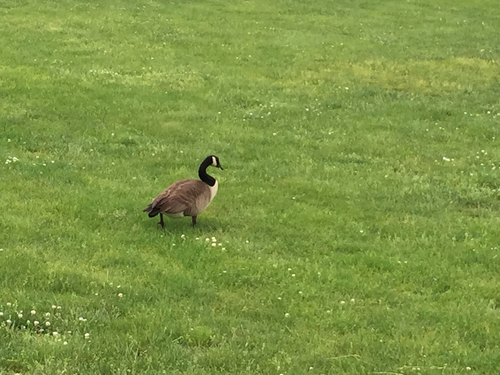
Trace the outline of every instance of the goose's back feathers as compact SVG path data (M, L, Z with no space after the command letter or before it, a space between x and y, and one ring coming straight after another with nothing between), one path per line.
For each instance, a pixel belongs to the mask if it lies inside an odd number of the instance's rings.
M153 217L160 213L164 213L168 216L172 217L195 216L202 212L209 204L217 191L217 181L213 187L200 180L192 179L185 179L174 183L156 197L153 201L144 211L148 213L149 217Z

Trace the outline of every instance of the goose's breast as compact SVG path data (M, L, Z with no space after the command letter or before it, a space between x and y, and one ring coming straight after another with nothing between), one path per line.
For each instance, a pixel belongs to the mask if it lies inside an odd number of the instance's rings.
M189 214L192 215L196 215L204 211L213 199L217 191L218 185L217 180L213 187L205 184L205 188L203 190L196 198L194 203L194 207L191 208Z

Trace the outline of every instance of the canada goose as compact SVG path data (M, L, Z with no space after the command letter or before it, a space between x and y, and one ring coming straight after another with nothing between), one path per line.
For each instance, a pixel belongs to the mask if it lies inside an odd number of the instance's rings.
M193 228L196 223L196 218L209 204L213 199L217 192L218 188L218 183L216 179L206 173L206 169L211 166L223 169L217 156L213 155L209 155L204 159L199 168L198 173L200 180L192 179L185 179L174 183L156 197L142 212L148 212L148 217L153 217L160 213L160 222L158 223L162 228L164 227L163 214L173 218L178 218L191 215Z

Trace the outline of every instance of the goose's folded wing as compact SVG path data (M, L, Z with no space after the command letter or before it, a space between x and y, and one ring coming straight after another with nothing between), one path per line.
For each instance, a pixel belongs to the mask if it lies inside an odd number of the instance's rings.
M199 180L191 179L185 179L177 182L173 184L162 193L156 197L152 204L153 209L162 212L174 214L186 211L188 209L196 202L198 196L203 193L204 189L206 189L206 184Z

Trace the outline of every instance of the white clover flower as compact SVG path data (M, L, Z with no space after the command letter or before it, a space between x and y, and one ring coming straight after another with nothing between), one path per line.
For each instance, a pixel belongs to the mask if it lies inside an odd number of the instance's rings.
M56 337L58 334L59 333L55 331L52 333L53 337Z
M12 303L9 302L8 301L6 305L10 307L11 305L12 307Z
M31 315L35 315L36 313L36 311L34 310L32 310L30 311Z
M39 321L34 320L36 321L33 322L34 326L38 326L39 325Z
M51 315L50 312L48 312L44 315L47 317L49 317Z
M4 313L0 311L0 317L4 315Z
M44 324L48 327L51 325L49 321L48 321Z
M181 239L185 240L183 239L185 239L185 235L183 233L181 236Z
M345 301L341 300L340 303L342 305L346 304L345 303Z
M22 313L18 313L18 317L21 318L23 317L23 314Z
M209 241L211 239L207 238L206 237L205 241Z
M65 341L64 340L63 345L67 345L68 343L69 342Z
M7 319L6 322L7 324L11 324L12 323L10 319Z
M352 303L356 302L355 301L355 299L353 298L349 301Z
M216 238L214 237L212 237L212 242L217 242Z
M289 318L290 316L290 314L289 313L285 313L285 318Z
M121 294L120 292L118 295L119 298L122 298L123 296L122 292Z
M216 243L212 243L211 246L215 247L216 245Z
M53 308L51 309L55 309L58 307L55 305L50 306Z
M61 310L63 308L61 306L57 306L57 310Z
M85 333L84 337L86 338L84 339L89 339L90 338L90 334L89 333Z

